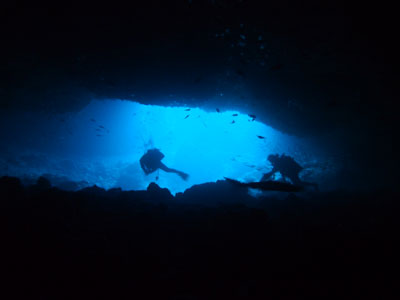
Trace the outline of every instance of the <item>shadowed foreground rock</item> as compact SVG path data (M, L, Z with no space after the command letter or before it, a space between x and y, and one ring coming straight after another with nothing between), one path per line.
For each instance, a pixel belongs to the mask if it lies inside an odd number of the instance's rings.
M245 189L236 187L225 181L196 186L173 198L169 191L151 183L146 191L123 192L119 189L105 190L94 186L77 192L65 191L50 187L42 178L35 186L23 187L17 178L3 177L0 181L2 231L3 269L6 286L16 298L43 299L82 299L107 298L121 299L138 297L144 299L247 299L268 297L286 299L302 298L311 294L326 298L328 294L335 298L356 298L373 295L386 300L393 290L390 274L399 268L398 253L395 244L398 238L398 195L385 191L373 194L353 194L341 192L312 194L306 197L289 193L279 198L273 196L256 199L246 196Z

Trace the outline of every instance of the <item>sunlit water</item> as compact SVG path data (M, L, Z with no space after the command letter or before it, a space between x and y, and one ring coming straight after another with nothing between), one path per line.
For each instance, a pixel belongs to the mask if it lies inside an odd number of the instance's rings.
M153 181L162 187L167 187L173 194L181 192L195 184L215 181L228 177L244 181L258 181L271 167L265 157L272 153L285 153L292 156L305 167L302 176L318 181L321 172L316 167L323 160L305 140L281 133L249 116L236 111L207 112L199 108L191 107L166 107L150 105L142 105L131 101L113 100L93 101L80 112L65 114L51 114L20 112L2 117L2 127L1 138L4 142L1 151L1 175L7 175L32 178L45 174L55 182L65 180L81 182L81 186L96 185L107 189L120 186L123 190L143 190ZM158 148L165 156L163 163L169 167L180 170L191 175L186 182L175 174L158 171L146 176L139 165L139 158L150 148Z

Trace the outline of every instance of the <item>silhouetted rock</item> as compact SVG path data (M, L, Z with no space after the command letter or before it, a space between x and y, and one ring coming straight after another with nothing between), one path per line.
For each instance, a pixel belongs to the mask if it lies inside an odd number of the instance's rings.
M0 177L0 189L3 190L14 190L21 189L22 187L21 181L20 179L15 177L3 176L4 177Z
M399 268L397 249L393 246L398 234L399 219L396 213L399 209L398 195L384 191L374 194L353 194L338 192L301 195L291 193L282 198L262 197L258 202L247 194L247 189L222 181L194 186L174 198L168 190L151 183L146 191L123 191L119 189L105 190L95 186L76 192L63 191L56 188L23 187L17 178L3 177L0 180L1 218L7 226L1 227L3 251L6 258L5 269L14 275L6 277L17 285L25 284L34 291L43 291L42 284L44 280L53 283L47 287L54 295L68 284L68 298L90 279L93 283L92 293L99 295L99 285L121 292L143 290L149 295L154 287L163 286L163 296L183 289L196 295L200 289L206 295L218 288L225 296L226 291L253 290L258 287L261 292L267 287L272 294L277 281L285 286L295 283L314 286L316 278L332 278L336 286L338 280L352 283L353 278L372 280L377 286L380 274L389 274ZM115 287L127 279L130 285L124 289ZM322 291L330 287L323 281L317 284ZM39 186L48 187L48 181L41 179ZM206 278L218 285L210 284ZM282 291L278 287L277 296Z
M9 197L12 195L17 195L17 194L22 192L23 188L22 184L20 179L13 177L5 176L0 178L0 195L2 195L2 201L7 201L7 197Z
M235 186L225 181L218 180L217 182L207 183L203 184L195 185L188 189L183 193L179 193L176 195L176 199L183 202L188 203L193 203L205 205L210 205L214 206L223 203L250 203L254 201L254 199L248 195L247 190L240 187Z
M40 176L37 181L34 187L41 190L46 190L51 188L51 184L49 180L46 178L42 176Z
M43 174L42 176L47 179L48 179L52 186L53 186L66 191L77 191L84 188L88 186L88 183L85 181L74 181L67 178L69 177L63 176L58 176L51 174Z
M106 190L102 188L97 186L98 185L95 185L91 187L84 188L77 192L84 194L88 194L94 196L102 196L106 195Z
M108 193L114 195L118 195L122 193L122 189L120 188L112 188L108 190Z
M163 200L165 201L172 200L173 197L169 190L166 188L160 188L156 183L152 182L151 182L147 188L148 196L153 200Z

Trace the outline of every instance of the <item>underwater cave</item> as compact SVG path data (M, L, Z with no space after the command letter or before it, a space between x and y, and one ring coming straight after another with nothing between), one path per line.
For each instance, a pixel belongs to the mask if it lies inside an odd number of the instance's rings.
M52 4L2 2L0 62L0 203L2 266L2 293L17 299L294 299L391 299L399 289L395 275L400 268L398 243L400 200L398 188L399 163L397 141L398 129L398 51L394 45L398 31L398 8L378 2L323 1L192 0L148 0L140 1L71 4L56 1Z
M304 139L283 133L257 120L257 116L245 114L234 110L206 110L196 107L146 105L131 101L115 99L94 100L78 112L51 114L36 112L17 112L3 116L2 122L8 129L1 138L8 141L8 151L4 156L0 175L17 176L28 182L33 182L40 176L46 177L53 185L63 189L71 190L95 185L104 189L119 188L126 190L145 190L151 182L156 182L160 187L167 188L173 194L184 191L194 185L222 180L226 177L246 182L259 181L263 174L272 168L266 158L269 154L284 153L291 156L305 168L301 175L308 180L318 181L318 177L334 171L332 169L322 174L319 166L324 158ZM159 149L165 156L162 162L166 165L189 174L189 178L185 180L173 173L169 173L159 170L146 175L140 167L139 160L146 151L153 148ZM274 179L279 180L279 172Z

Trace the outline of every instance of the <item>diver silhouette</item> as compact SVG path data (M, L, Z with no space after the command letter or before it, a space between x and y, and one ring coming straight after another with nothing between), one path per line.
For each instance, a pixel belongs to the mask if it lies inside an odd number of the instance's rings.
M287 178L289 178L292 184L298 186L312 186L316 190L318 190L318 185L315 183L306 182L302 181L299 177L299 173L303 170L303 167L298 164L293 158L284 154L280 156L277 154L270 154L267 159L272 164L273 168L270 172L264 174L260 181L268 181L271 176L277 172L281 174L284 181L287 182Z
M141 167L145 173L147 175L159 169L163 170L163 171L171 173L175 173L180 176L183 180L187 180L189 176L189 175L185 173L168 167L160 161L164 158L164 154L159 151L160 150L154 148L147 151L140 159L140 163Z

